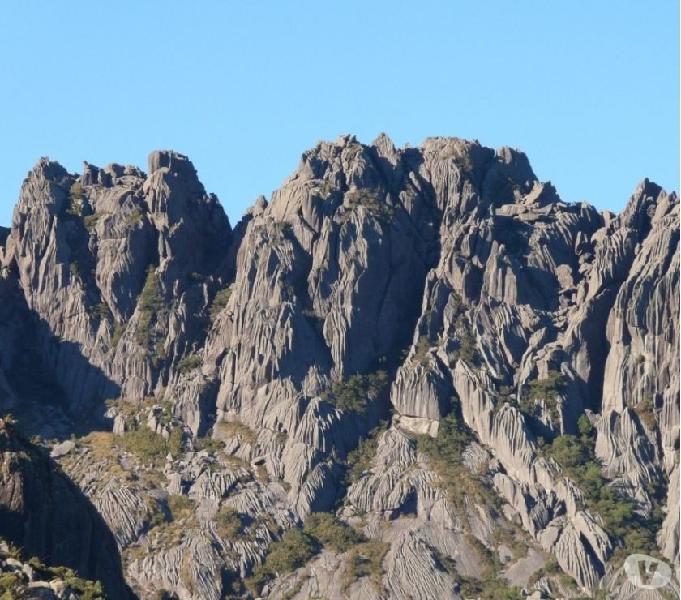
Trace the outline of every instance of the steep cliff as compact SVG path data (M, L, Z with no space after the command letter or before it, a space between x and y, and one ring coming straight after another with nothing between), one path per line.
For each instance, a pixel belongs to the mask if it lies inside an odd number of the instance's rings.
M397 149L385 135L367 146L348 135L304 153L299 168L268 201L260 197L233 230L215 196L206 193L187 157L166 150L150 154L148 175L133 167L88 165L78 177L43 158L25 179L10 231L1 237L0 384L4 406L18 416L21 430L38 436L99 512L116 539L129 585L143 598L163 590L182 599L259 595L275 598L450 598L530 593L553 597L615 591L625 555L639 551L678 562L679 332L679 198L645 179L619 216L562 201L551 184L539 182L522 152L451 138L428 138L420 148Z
M11 421L0 419L0 535L20 549L28 557L39 557L50 566L69 567L87 578L99 581L106 594L115 598L127 598L132 596L126 586L114 538L103 520L80 490L52 464L44 451L33 446L13 431Z

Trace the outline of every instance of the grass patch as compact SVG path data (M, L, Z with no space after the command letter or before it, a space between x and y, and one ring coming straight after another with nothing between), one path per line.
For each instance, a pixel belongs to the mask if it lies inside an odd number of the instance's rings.
M312 537L299 528L293 528L286 531L279 540L272 543L266 556L264 563L256 567L252 577L247 580L246 585L257 594L265 583L278 576L284 575L304 566L307 562L318 550L318 545Z
M257 434L249 427L239 421L222 421L216 425L220 433L229 438L239 437L246 443L252 445L254 444L257 438Z
M90 449L90 451L97 461L103 461L112 457L114 445L114 433L107 431L92 431L78 441L79 443Z
M241 514L233 508L225 505L221 505L215 517L217 532L221 538L230 539L230 540L238 537L243 531L243 524Z
M433 345L427 336L420 336L417 341L415 347L414 360L415 360L425 367L430 367L430 355L429 351Z
M102 213L95 213L90 215L83 217L83 221L85 226L88 231L92 231L96 226L96 225L99 220L103 215Z
M169 437L167 442L168 450L173 457L178 457L183 451L183 430L179 427L171 429Z
M340 553L346 552L358 544L365 542L366 538L352 527L341 521L334 514L328 513L313 513L308 516L304 526L304 531L321 545Z
M121 447L127 452L133 454L146 463L150 463L156 466L161 466L170 450L169 444L163 436L152 431L147 426L142 426L138 429L125 432L120 438Z
M195 354L192 354L185 357L178 362L177 367L179 374L185 374L201 366L202 360L200 356Z
M223 441L213 438L209 436L205 436L194 439L194 449L197 451L206 451L212 454L220 451L224 449L225 445Z
M167 499L167 503L170 514L173 521L179 521L184 518L191 516L194 510L194 501L186 496L175 494L170 494Z
M376 219L385 223L390 223L394 219L395 213L394 208L385 202L380 200L377 194L366 190L353 190L346 193L347 207L349 211L355 211L363 207L367 213ZM349 215L343 215L342 220L344 222L348 220Z
M346 487L348 487L360 479L363 473L371 468L373 459L376 455L378 444L378 439L383 432L387 430L387 423L382 423L371 431L367 437L360 440L358 446L349 453L346 460Z
M654 432L657 424L655 413L655 409L653 396L650 394L646 394L638 404L634 408L634 410L642 424L643 424L649 432Z
M116 348L125 330L125 326L119 323L115 323L110 342L110 348Z
M135 334L137 342L143 347L148 349L151 341L152 323L156 315L163 307L163 302L161 296L160 282L154 266L150 266L147 271L146 279L138 300L139 318ZM157 349L155 349L154 360L162 358L162 352Z
M384 573L382 565L385 556L389 548L389 544L374 540L369 540L352 548L348 554L347 560L342 582L345 589L358 580L364 577L369 577L371 582L379 592L383 589L382 580Z
M134 208L125 218L125 224L128 226L134 226L142 221L143 214L140 209Z

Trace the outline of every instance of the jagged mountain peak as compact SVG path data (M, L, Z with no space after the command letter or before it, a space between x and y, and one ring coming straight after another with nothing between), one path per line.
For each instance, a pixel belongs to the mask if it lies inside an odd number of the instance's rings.
M552 184L538 181L525 154L511 148L493 149L459 138L432 137L416 148L397 148L385 134L367 146L348 134L304 152L297 171L267 200L260 196L233 230L216 197L206 193L189 158L167 149L150 153L148 175L133 167L84 165L83 175L73 176L54 163L42 160L25 183L2 257L0 320L0 400L23 415L18 424L39 436L104 517L123 552L126 581L142 598L165 589L183 599L235 596L418 598L492 597L508 585L553 595L573 596L608 589L621 574L621 554L634 551L657 552L671 561L678 555L678 345L678 198L645 179L619 217L562 201ZM292 544L306 549L304 559L284 568L273 561ZM76 432L74 445L56 446L48 438L66 439ZM356 566L371 555L371 577ZM348 542L338 546L320 523ZM39 364L39 376L26 377Z

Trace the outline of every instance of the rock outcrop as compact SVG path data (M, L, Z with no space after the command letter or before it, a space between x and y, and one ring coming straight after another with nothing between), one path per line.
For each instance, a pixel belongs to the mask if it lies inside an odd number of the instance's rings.
M368 146L347 135L304 153L298 169L268 201L260 197L233 229L216 198L205 191L190 160L170 150L151 153L147 174L134 167L85 165L82 175L72 175L57 163L42 158L24 181L10 232L0 232L0 400L18 419L18 428L37 437L87 497L114 536L128 584L143 598L162 593L184 599L260 595L276 598L426 598L493 597L508 587L550 597L616 592L612 584L627 553L651 553L678 563L679 383L679 200L645 179L619 216L562 200L551 184L538 181L524 153L453 138L430 138L419 148L397 149L384 134ZM334 533L356 540L349 547L305 526L311 513L335 513ZM298 560L276 562L288 531L302 530L307 554Z

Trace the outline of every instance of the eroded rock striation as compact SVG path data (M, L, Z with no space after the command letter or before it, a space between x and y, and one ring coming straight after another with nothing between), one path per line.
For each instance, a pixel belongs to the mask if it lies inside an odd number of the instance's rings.
M299 168L268 201L260 197L234 228L214 195L206 193L189 158L169 150L151 153L147 173L129 165L85 166L82 175L70 174L56 162L42 158L25 179L10 230L0 232L0 401L18 420L17 428L43 445L96 510L116 544L106 551L121 562L127 584L141 598L397 598L523 597L577 597L598 591L616 597L623 559L636 551L678 563L679 335L679 200L645 179L620 215L562 201L551 184L538 181L524 153L508 148L494 150L457 138L428 138L421 147L398 149L384 134L368 146L347 135L303 153ZM678 594L676 576L659 594ZM12 495L5 480L0 495Z

